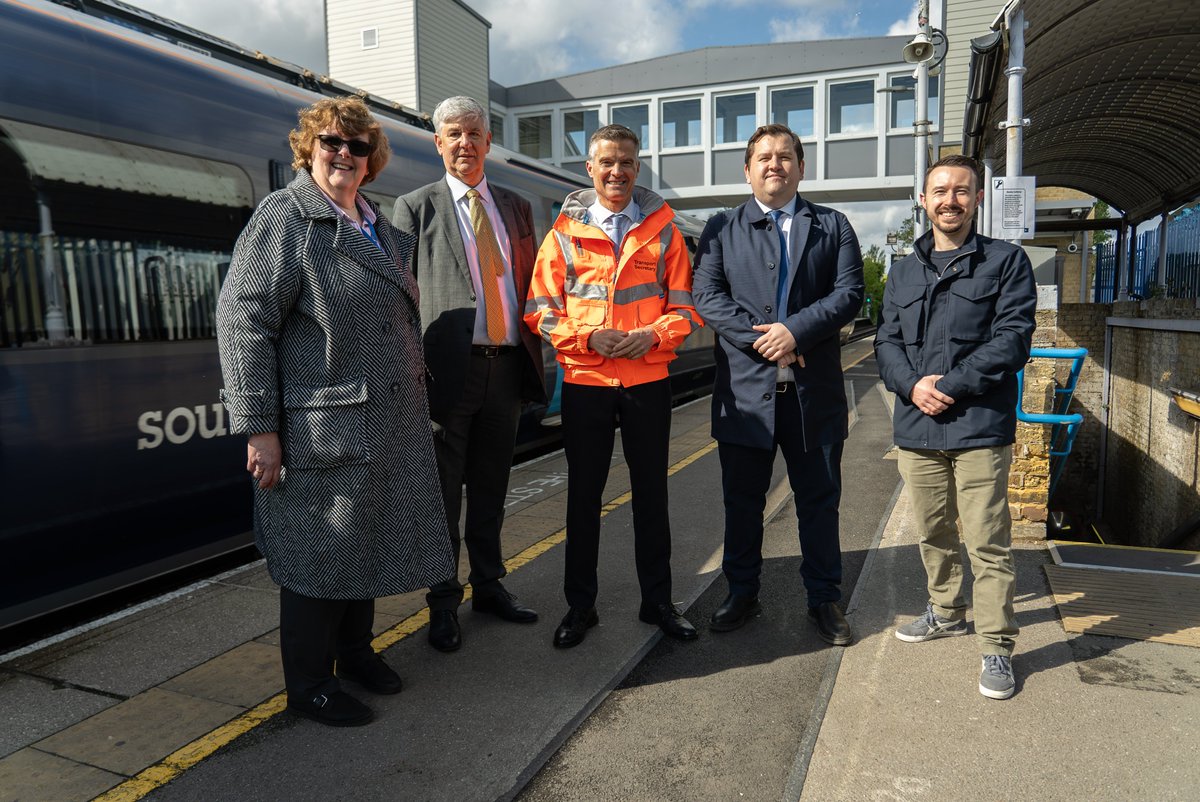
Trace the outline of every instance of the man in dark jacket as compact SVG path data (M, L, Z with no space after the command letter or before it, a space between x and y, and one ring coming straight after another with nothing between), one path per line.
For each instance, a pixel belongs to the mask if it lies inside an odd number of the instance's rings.
M983 658L978 690L986 697L1005 700L1016 690L1010 659L1018 630L1013 611L1014 566L1011 554L1011 520L1007 502L1008 477L1016 426L1017 374L1028 359L1035 322L1036 290L1030 262L1020 247L973 233L972 220L983 195L978 164L965 156L948 156L928 170L921 201L933 228L914 243L914 253L893 266L888 277L875 348L880 374L887 388L896 394L894 439L920 539L920 550L926 570L929 599L925 615L896 630L896 637L910 643L967 633L958 520L972 565L975 630Z
M862 258L856 235L843 214L802 199L796 191L805 168L800 140L784 125L759 127L747 143L745 173L754 195L736 209L716 214L708 221L697 251L693 293L697 310L718 335L712 432L719 445L725 510L724 570L730 595L713 614L709 628L717 632L736 629L761 610L758 600L764 508L777 447L783 451L795 500L803 561L801 567L810 613L822 638L836 645L849 645L854 636L838 605L842 570L839 536L840 460L848 428L848 409L840 358L840 329L857 315L863 296Z

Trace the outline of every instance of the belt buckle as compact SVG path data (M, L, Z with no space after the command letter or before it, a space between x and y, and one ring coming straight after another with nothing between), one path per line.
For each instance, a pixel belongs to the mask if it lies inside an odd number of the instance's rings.
M787 392L791 382L776 382L776 394L783 394Z
M494 345L475 345L474 348L475 352L485 358L490 359L497 357L500 353L500 346Z

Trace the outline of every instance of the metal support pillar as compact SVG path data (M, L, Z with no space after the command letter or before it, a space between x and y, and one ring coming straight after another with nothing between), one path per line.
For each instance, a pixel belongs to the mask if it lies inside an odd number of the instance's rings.
M1162 214L1159 229L1157 278L1157 285L1162 289L1162 297L1167 297L1169 289L1167 277L1167 258L1168 240L1169 212L1165 210Z
M1120 220L1120 226L1117 233L1117 241L1116 250L1117 260L1116 275L1114 279L1115 296L1114 301L1129 301L1129 288L1132 282L1128 248L1129 230L1128 219L1123 216Z
M1006 131L1006 177L1013 178L1023 176L1023 129L1026 123L1023 114L1023 77L1026 71L1024 64L1024 32L1025 24L1023 10L1018 8L1008 20L1008 35L1009 41L1008 66L1005 72L1008 78L1007 97L1008 118L1003 124ZM1019 245L1020 239L1014 238L1012 242Z
M984 185L985 191L983 205L978 218L979 233L990 237L992 233L992 215L991 211L992 199L991 185L994 174L994 160L986 157L983 161L984 175Z

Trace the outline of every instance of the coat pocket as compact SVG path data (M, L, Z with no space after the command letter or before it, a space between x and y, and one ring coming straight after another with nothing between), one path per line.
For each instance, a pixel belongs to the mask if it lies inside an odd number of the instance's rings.
M292 469L325 468L367 461L366 422L367 387L364 380L356 379L335 385L317 387L289 384L284 386L284 420L283 433L284 465Z
M908 286L896 286L893 291L893 301L896 305L898 318L905 345L921 344L924 339L924 314L926 285L910 285Z
M951 318L952 324L950 328L951 338L955 340L977 342L989 339L995 311L995 302L999 292L999 278L990 278L960 279L950 284Z

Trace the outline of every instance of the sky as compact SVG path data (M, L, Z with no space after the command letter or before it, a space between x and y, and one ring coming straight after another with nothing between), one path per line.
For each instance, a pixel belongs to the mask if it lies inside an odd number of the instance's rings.
M624 0L622 16L581 13L580 6L559 0L531 0L521 3L504 0L464 0L493 24L490 33L491 78L508 86L704 47L908 34L916 31L916 0L777 0L769 5L749 0ZM256 0L249 12L245 0L125 0L134 5L249 48L309 68L320 74L327 71L324 37L324 0ZM907 213L907 203L838 204L849 216L864 244L883 244L887 231L896 229ZM941 28L941 2L931 0L931 24Z

